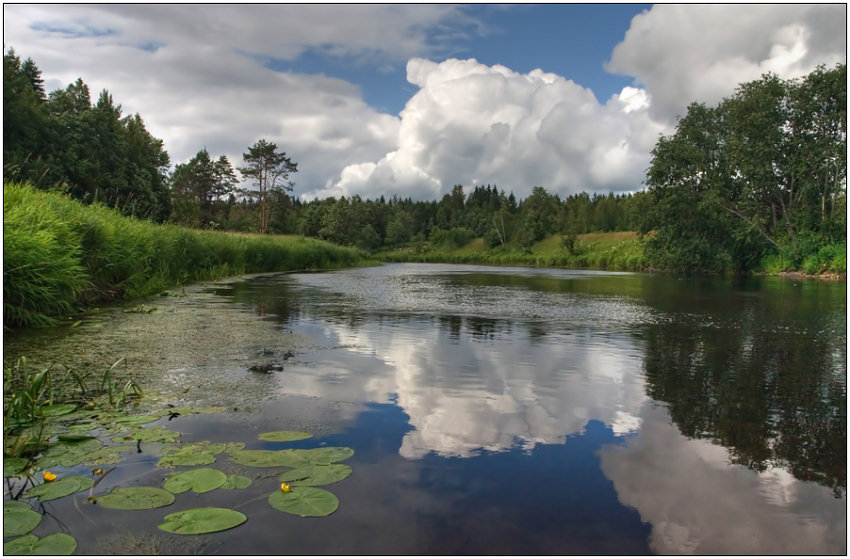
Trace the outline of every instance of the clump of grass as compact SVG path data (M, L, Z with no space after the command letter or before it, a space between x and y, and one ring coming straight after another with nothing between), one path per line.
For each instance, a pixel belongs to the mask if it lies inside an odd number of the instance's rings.
M481 239L473 240L461 248L429 247L424 250L408 247L374 255L384 261L435 262L552 267L586 268L624 270L640 270L646 267L642 240L633 232L597 233L578 236L569 246L565 246L562 235L553 235L531 246L527 251L518 246L498 247L487 249Z
M362 262L360 252L320 241L291 236L268 236L233 234L224 232L191 230L171 225L161 225L126 217L103 206L87 206L59 194L39 191L27 186L4 183L4 323L6 327L54 325L57 318L68 314L77 305L88 305L115 299L143 297L184 283L246 273L355 266Z

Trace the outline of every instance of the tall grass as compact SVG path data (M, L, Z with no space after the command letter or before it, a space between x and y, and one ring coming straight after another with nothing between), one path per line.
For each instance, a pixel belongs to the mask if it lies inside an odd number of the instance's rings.
M262 236L191 230L171 225L160 225L121 216L118 212L101 206L86 206L59 194L38 191L28 186L4 183L4 327L49 325L78 306L116 299L142 297L184 283L246 273L355 266L362 262L360 252L316 240L289 236Z
M477 239L458 249L428 246L423 250L404 248L378 253L374 257L387 261L437 262L548 267L586 268L620 270L641 270L647 266L644 256L642 240L633 232L621 232L619 233L600 233L580 235L570 251L564 246L561 235L553 235L531 246L529 250L523 250L518 247L496 247L488 250L481 239Z

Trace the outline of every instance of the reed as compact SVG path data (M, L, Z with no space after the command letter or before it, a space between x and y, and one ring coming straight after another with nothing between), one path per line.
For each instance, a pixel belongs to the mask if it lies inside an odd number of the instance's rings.
M292 236L249 235L187 229L172 225L161 225L126 217L103 206L86 206L61 194L38 191L29 186L4 183L4 326L8 328L51 325L80 306L91 305L111 300L143 297L185 283L247 273L346 267L363 264L362 255L358 251L315 240Z

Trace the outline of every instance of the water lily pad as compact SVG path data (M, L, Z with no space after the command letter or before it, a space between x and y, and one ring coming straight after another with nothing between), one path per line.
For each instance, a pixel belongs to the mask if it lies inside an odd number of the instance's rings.
M152 487L120 487L114 489L111 493L97 498L97 503L106 508L124 510L143 510L157 508L167 506L174 502L175 498L173 494L163 489Z
M38 497L41 502L57 499L81 491L91 488L93 484L93 479L80 476L72 476L48 483L44 483L34 487L25 494L24 498Z
M30 462L25 458L12 457L3 459L3 473L4 477L14 476L22 473L26 469Z
M38 459L38 463L41 468L48 468L58 465L69 467L77 465L84 461L89 455L102 447L102 443L96 439L87 439L79 442L61 441L50 446L44 453L42 457Z
M174 494L178 494L191 490L197 493L202 493L210 491L220 487L225 483L227 476L221 471L211 468L196 468L196 469L180 472L173 475L166 479L163 485L164 489Z
M221 489L242 489L246 488L250 486L252 482L250 478L244 476L238 475L229 475L224 483L221 487Z
M3 544L3 549L4 555L70 555L76 550L77 544L76 540L67 534L61 533L56 533L40 538L34 535L26 535Z
M216 461L214 455L207 450L207 442L199 443L185 445L167 454L159 461L158 465L166 467L177 466L187 466L211 464Z
M338 499L334 494L328 491L314 487L292 487L290 492L276 491L271 494L268 500L271 506L281 511L305 517L314 517L327 516L338 509Z
M32 509L29 504L21 501L8 500L3 503L3 537L5 538L27 534L38 526L42 519L42 515Z
M167 430L160 426L137 429L125 435L119 436L112 439L116 443L141 441L142 442L156 442L167 443L176 442L180 436L179 432Z
M274 431L261 434L257 436L260 440L272 442L287 442L307 439L313 436L309 433L298 431Z
M104 447L88 456L84 464L89 465L103 465L114 464L120 462L125 458L120 455L120 453L135 450L135 447L126 445L116 446Z
M228 452L244 449L246 443L214 443L204 450L211 454L216 455L224 452Z
M305 459L291 450L274 451L266 450L236 450L229 453L230 458L235 462L242 465L254 467L297 467L305 464Z
M316 464L329 464L347 459L354 454L354 450L348 447L322 447L320 448L301 450L298 451L301 456L311 463Z
M55 404L51 405L43 406L37 409L36 414L43 417L56 417L69 414L77 410L77 404Z
M325 485L338 482L346 478L351 474L352 470L350 466L343 464L330 464L328 465L314 465L297 468L287 471L280 475L279 479L283 482L292 482L292 486L316 486Z
M132 416L125 416L115 419L115 423L124 425L129 424L134 425L139 424L143 424L152 422L158 419L158 416L148 415L134 415Z
M227 530L240 525L246 521L247 517L243 514L233 510L213 507L205 507L176 512L168 515L164 518L165 522L159 525L158 528L169 533L180 534L203 534Z

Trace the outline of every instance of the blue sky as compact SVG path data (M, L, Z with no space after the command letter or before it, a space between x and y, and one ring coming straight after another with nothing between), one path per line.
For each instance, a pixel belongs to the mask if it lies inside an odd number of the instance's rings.
M65 87L80 76L95 96L106 88L127 114L139 113L152 134L163 140L173 164L185 162L203 148L240 166L243 152L261 137L274 142L298 164L295 194L307 198L333 196L439 198L457 185L494 184L523 198L537 185L563 196L581 191L601 193L639 191L658 136L673 132L676 120L693 101L717 104L740 84L772 71L787 79L801 77L818 66L846 62L846 5L842 4L588 4L4 4L4 44L38 64L48 90Z
M450 41L440 40L439 31L433 31L430 41L440 47L445 58L473 58L487 65L501 64L522 73L538 68L564 76L594 91L598 99L605 100L632 82L633 78L607 72L603 67L615 45L622 40L633 16L651 8L650 4L602 4L565 6L560 4L514 5L476 5L465 6L464 11L476 19L483 29L467 26L467 34L453 37ZM373 65L359 64L349 58L336 58L323 55L321 49L310 49L293 61L275 61L267 64L274 70L307 73L319 72L344 79L360 86L366 102L381 111L398 114L417 89L407 82L404 67L396 67L389 71Z

